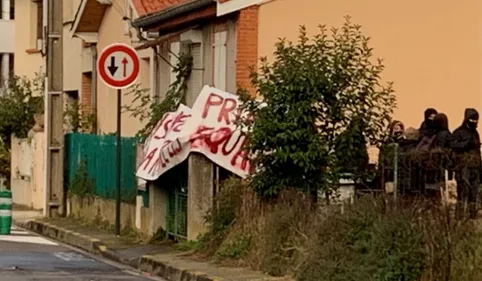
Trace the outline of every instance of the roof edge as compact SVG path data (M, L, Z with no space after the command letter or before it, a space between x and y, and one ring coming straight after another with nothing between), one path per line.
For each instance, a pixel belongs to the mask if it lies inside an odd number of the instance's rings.
M88 0L82 0L80 3L75 15L74 19L74 23L72 25L70 30L75 32L77 28L80 21L80 19L85 9L86 4Z
M163 10L159 12L141 17L132 22L132 25L137 28L145 28L162 21L168 20L177 16L195 11L206 7L212 5L216 4L216 0L195 0L190 2L171 7Z

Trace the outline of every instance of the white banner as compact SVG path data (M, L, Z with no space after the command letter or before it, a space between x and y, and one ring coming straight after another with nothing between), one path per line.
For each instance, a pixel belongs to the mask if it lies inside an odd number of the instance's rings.
M203 154L213 162L241 177L245 178L248 174L250 166L242 147L246 138L237 130L235 122L239 113L237 96L205 85L191 110L182 104L177 111L165 114L144 144L144 158L136 173L137 177L147 180L155 180L169 169L179 164L187 158L190 152L198 152Z

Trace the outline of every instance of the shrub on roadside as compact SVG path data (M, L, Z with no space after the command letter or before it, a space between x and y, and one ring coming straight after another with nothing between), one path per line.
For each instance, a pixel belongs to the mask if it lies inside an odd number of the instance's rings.
M344 215L331 213L317 224L317 235L305 263L296 273L297 281L313 281L317 280L336 281L340 280L407 281L449 281L482 280L482 255L482 234L473 221L457 222L452 220L448 209L444 207L434 206L429 202L413 202L407 205L397 204L389 207L384 205L381 200L367 199L348 207Z
M207 226L208 231L200 236L198 239L199 244L198 249L206 255L211 256L216 253L224 240L226 239L228 232L235 222L240 209L241 199L241 190L244 186L240 180L236 178L231 178L225 181L220 191L214 199L214 207L209 210L205 218L205 222Z
M338 206L326 206L314 211L310 197L293 191L282 193L277 200L265 201L244 192L250 189L239 181L231 179L217 196L215 206L208 217L208 232L200 237L193 249L219 262L236 261L236 265L246 265L274 276L292 275L299 281L347 281L369 280L374 281L459 281L482 280L482 232L475 222L457 222L452 219L448 209L424 201L410 202L406 204L388 204L384 199L362 198L353 205L346 206L342 214Z

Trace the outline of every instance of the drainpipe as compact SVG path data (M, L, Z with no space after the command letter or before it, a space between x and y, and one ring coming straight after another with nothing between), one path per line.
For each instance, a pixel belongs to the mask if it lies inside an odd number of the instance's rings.
M91 97L92 111L94 115L94 120L92 128L92 132L93 134L97 134L97 60L98 56L97 51L97 47L96 43L91 45L92 59L92 70L91 91Z
M151 94L155 103L160 103L159 96L159 59L158 55L160 51L157 45L152 47L153 51L152 70L153 71L151 79L152 79L151 90Z
M10 60L9 53L3 53L2 56L2 80L4 83L5 88L7 84L10 77ZM10 10L11 0L2 0L2 20L6 21L11 19Z
M46 157L48 149L46 145L49 141L47 133L44 133L44 147L43 176L43 200L44 198L43 207L43 216L47 218L49 209L48 202L48 196L47 189L49 185L48 170L47 168L48 162ZM47 35L48 15L48 0L42 0L43 10L43 25L42 48L42 55L47 53L46 46ZM45 74L44 87L44 132L48 132L48 124L47 120L48 116L48 112L50 108L48 104L48 78ZM47 58L45 54L43 58L43 65L45 68L41 69L46 74Z

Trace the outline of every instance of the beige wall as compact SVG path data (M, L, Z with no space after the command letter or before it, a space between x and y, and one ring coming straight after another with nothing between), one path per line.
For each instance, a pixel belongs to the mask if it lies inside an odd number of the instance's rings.
M63 12L64 22L69 21L73 21L78 8L81 2L81 0L71 0L67 1L64 1L63 4Z
M19 139L12 136L11 159L11 186L13 203L36 209L42 209L44 201L43 175L44 171L44 152L43 148L44 136L43 132L32 133L28 139Z
M81 76L82 58L81 54L82 50L82 41L77 38L72 38L72 33L70 30L70 25L65 25L63 28L63 74L63 85L64 91L80 90L81 86Z
M103 19L102 24L99 30L97 48L99 54L105 46L115 43L130 43L129 37L125 35L124 21L122 20L123 12L121 15L119 7L124 7L125 0L114 0L115 7L112 6L107 9ZM116 131L116 90L108 88L99 78L97 81L97 88L98 128L103 133L111 133ZM122 136L132 136L136 134L141 127L140 121L132 117L127 113L122 114ZM132 104L132 97L123 95L123 105ZM148 77L143 78L139 78L137 82L144 82L144 87L149 87ZM141 61L141 72L145 72L146 67L145 62ZM128 91L124 89L123 93Z
M111 225L115 225L115 217L116 201L114 200L103 199L95 196L87 197L80 197L69 193L68 202L68 207L67 215L99 223L102 221ZM131 204L121 203L121 228L135 229L135 205Z
M80 4L81 0L63 1L63 16L64 20L63 35L63 69L64 77L63 83L64 91L72 91L76 90L80 91L81 85L81 68L82 64L81 63L82 41L76 37L72 37L71 26L75 18L75 15Z
M312 34L319 24L338 27L343 23L345 15L351 15L354 23L361 24L365 34L371 37L375 56L385 59L386 70L383 79L393 81L398 99L398 109L395 116L405 122L407 126L419 126L422 120L424 108L433 107L448 114L451 130L462 122L463 110L467 107L474 107L482 111L482 17L480 13L482 9L482 1L474 0L455 1L449 0L434 0L420 1L414 0L396 1L372 0L273 0L260 6L259 23L259 55L272 57L273 46L279 36L295 41L298 32L298 26L304 24Z
M26 76L30 78L34 77L34 73L39 71L43 64L43 60L40 53L27 53L26 51L30 49L31 50L36 48L36 25L37 15L36 4L29 0L15 0L15 21L17 24L17 32L15 32L15 48L14 54L15 58L14 69L14 74L21 76ZM45 71L45 67L43 67L43 71ZM22 23L21 25L17 23Z

